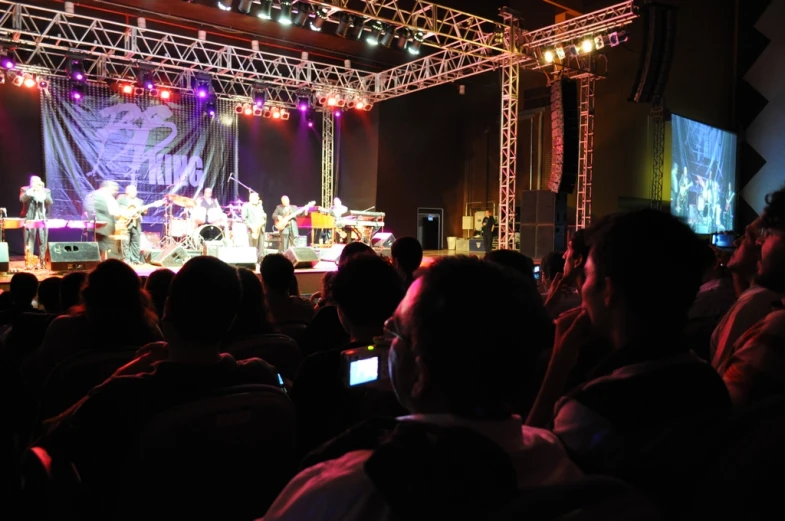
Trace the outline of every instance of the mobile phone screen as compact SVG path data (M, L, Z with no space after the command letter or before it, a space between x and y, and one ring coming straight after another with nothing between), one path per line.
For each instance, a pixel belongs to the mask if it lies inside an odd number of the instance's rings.
M378 380L379 357L373 357L352 361L350 364L349 385L354 386Z

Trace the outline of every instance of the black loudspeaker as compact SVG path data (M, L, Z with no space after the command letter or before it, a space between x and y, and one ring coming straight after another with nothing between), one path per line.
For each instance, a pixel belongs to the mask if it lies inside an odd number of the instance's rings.
M255 271L257 263L257 251L255 247L229 247L223 246L218 248L217 253L217 257L228 264L237 267L246 268Z
M50 271L60 272L69 271L86 271L91 270L97 266L101 261L99 249L97 242L52 242L48 244L47 266Z
M552 148L550 186L551 191L558 192L573 193L577 180L579 161L579 106L578 86L576 82L568 79L553 82L551 89L551 112Z
M219 249L225 246L223 241L204 241L202 248L202 255L206 256L217 257L219 256Z
M521 206L521 253L535 259L540 259L552 251L564 251L566 243L567 194L544 190L540 191L523 191Z
M163 267L178 267L183 265L191 258L183 247L177 244L171 244L166 247L156 256L150 258L150 264Z
M284 254L285 257L291 261L296 269L307 268L313 268L318 264L319 260L317 253L312 248L302 247L291 247Z
M674 53L676 32L676 24L677 6L653 2L648 2L640 8L644 29L644 43L645 47L642 53L632 93L629 100L638 103L646 103L661 104L667 82Z
M373 235L372 240L372 248L384 248L388 249L391 248L396 239L392 233L380 232Z
M9 247L7 242L0 242L0 272L4 272L6 273L10 270L9 263Z

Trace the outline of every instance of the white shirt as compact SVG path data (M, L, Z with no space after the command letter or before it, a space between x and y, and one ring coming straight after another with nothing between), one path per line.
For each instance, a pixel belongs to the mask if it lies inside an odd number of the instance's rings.
M301 472L291 480L270 507L262 521L308 520L313 521L353 520L393 521L393 514L364 471L364 464L374 451L361 450L347 453L340 458L320 463ZM517 472L519 488L553 485L579 479L584 475L568 457L561 443L555 435L549 431L522 425L521 418L517 416L501 421L472 421L449 415L414 415L398 419L405 421L421 421L438 425L467 427L489 438L508 453Z

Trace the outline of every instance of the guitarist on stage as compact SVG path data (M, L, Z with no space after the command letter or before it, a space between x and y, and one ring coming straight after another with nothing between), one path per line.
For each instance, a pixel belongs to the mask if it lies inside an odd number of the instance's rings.
M277 206L272 216L275 223L275 227L280 231L281 237L281 253L285 252L291 247L295 246L294 240L298 235L298 229L295 217L306 210L316 202L313 201L301 209L291 205L288 196L284 195L281 199L281 204Z
M127 220L127 234L122 241L122 249L125 262L129 264L145 264L144 260L141 254L141 216L147 213L147 207L145 207L143 201L137 197L137 187L133 185L128 185L124 193L118 197L117 202L121 210L122 219Z

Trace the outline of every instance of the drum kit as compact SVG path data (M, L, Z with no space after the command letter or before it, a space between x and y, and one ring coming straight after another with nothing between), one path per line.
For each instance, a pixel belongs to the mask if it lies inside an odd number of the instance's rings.
M195 199L175 194L168 194L166 198L167 203L165 210L164 232L161 241L161 248L174 244L180 245L187 250L202 250L205 242L213 242L220 241L227 245L234 246L249 246L248 229L243 223L240 213L242 208L242 201L235 201L224 207L207 209L198 205Z

